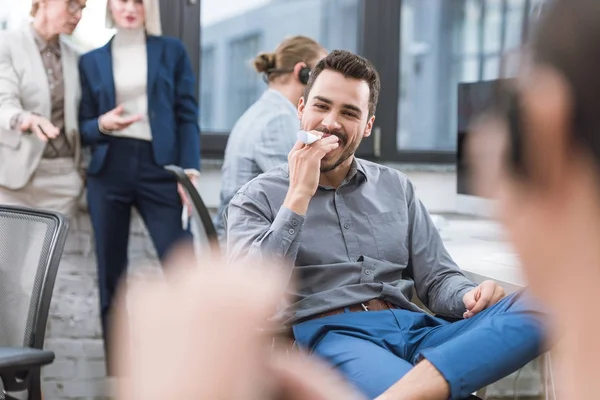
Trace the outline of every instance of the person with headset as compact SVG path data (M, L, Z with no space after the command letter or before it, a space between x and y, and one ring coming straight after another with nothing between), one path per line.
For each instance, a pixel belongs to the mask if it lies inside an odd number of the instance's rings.
M303 36L294 36L285 39L273 53L260 53L254 60L255 70L263 76L268 85L267 89L257 101L238 119L229 136L222 169L222 185L219 210L215 220L215 225L221 241L224 241L226 214L229 201L243 185L262 173L276 166L287 162L287 155L294 145L297 132L300 128L296 107L303 93L309 78L311 69L319 60L326 56L326 50L313 39Z

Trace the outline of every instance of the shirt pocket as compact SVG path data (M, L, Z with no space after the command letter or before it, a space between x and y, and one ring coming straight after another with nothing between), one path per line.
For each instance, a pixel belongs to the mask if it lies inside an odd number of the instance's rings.
M407 238L408 226L408 217L406 212L398 211L389 211L367 216L378 254L380 259L400 264L406 264L409 259Z
M10 130L2 130L0 133L0 146L6 147L15 150L19 149L21 142L21 137L22 133L16 131Z

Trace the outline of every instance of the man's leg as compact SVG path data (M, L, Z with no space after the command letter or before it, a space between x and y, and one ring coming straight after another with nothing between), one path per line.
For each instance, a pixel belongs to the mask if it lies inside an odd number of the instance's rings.
M406 355L406 342L399 328L397 320L391 311L375 311L371 312L350 312L308 321L294 326L294 336L300 347L307 348L336 368L357 388L370 399L375 398L395 383L411 369L412 365L404 359Z
M367 340L345 334L329 332L314 349L315 353L326 360L343 374L345 378L349 381L371 400L378 396L395 383L413 367L410 363L396 356L389 351Z
M426 362L420 363L396 385L390 389L382 399L420 398L422 397L406 397L409 392L414 389L414 382L427 382L441 376L448 382L452 399L464 398L474 391L498 380L519 369L539 355L542 351L544 338L543 319L544 314L521 292L508 297L472 318L440 326L432 330L417 341L417 345L414 350L414 361L424 358Z

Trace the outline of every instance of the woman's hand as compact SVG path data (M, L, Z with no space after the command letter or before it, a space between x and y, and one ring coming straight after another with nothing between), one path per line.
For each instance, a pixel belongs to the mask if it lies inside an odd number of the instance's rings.
M141 114L136 114L129 116L122 116L124 108L121 104L110 111L100 116L98 121L99 127L102 132L107 132L118 131L122 130L126 128L132 124L141 120L142 118Z

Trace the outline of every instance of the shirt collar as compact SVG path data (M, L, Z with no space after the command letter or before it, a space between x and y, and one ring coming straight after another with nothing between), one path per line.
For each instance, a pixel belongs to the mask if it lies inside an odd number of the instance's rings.
M36 44L40 52L50 51L57 56L61 55L59 41L57 40L53 42L46 42L38 33L31 24L31 30Z
M358 158L354 157L349 171L346 177L342 182L340 186L341 187L351 183L353 183L355 177L356 178L355 183L357 186L364 182L368 182L368 177L362 161ZM289 178L289 164L285 164L284 169L284 175ZM321 187L321 185L318 186Z
M368 181L367 175L365 171L364 167L359 159L353 156L353 160L349 171L346 177L342 183L344 185L350 183L356 177L357 181L355 182L358 184Z

